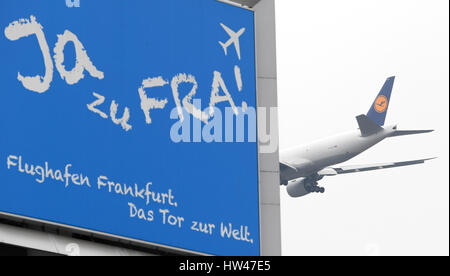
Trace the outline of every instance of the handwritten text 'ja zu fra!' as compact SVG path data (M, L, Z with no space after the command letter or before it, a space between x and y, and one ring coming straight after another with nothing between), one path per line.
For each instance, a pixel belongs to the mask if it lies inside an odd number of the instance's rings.
M105 76L104 72L100 71L93 63L84 46L75 34L68 30L61 34L57 35L58 39L53 49L54 64L50 54L50 50L41 24L37 21L35 17L31 15L30 19L20 19L11 23L5 28L4 33L7 39L15 41L35 34L42 53L45 66L45 76L24 76L18 73L18 79L27 90L37 93L44 93L49 90L53 79L54 65L61 77L69 85L74 85L84 78L86 72L93 78L103 80ZM198 84L195 77L189 74L181 73L174 76L170 82L161 76L151 77L143 80L138 90L140 101L140 107L145 116L145 124L152 124L152 119L150 115L150 110L164 109L168 103L168 98L161 99L149 97L149 89L157 87L170 86L180 121L184 120L183 108L192 116L206 123L213 117L216 103L228 102L236 116L240 110L244 110L248 107L246 102L242 102L242 108L236 105L219 71L213 71L212 87L209 107L204 111L200 110L192 102L198 88ZM111 100L108 114L101 110L100 106L105 102L105 96L93 91L94 101L87 105L88 109L104 119L110 119L114 124L119 125L126 131L130 131L133 127L130 123L130 107L125 107L121 117L117 116L119 105L115 100ZM76 60L73 70L67 71L64 65L64 48L70 41L74 44ZM234 69L234 73L238 90L242 91L243 86L240 67L236 65ZM179 87L182 83L192 85L192 89L184 98L180 99ZM240 36L245 29L241 29ZM223 47L228 45L221 43ZM221 89L224 95L220 95ZM240 60L240 50L238 54Z

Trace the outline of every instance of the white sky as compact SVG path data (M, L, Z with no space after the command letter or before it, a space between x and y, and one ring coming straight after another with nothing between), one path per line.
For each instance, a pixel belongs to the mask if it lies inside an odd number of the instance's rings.
M320 182L327 190L326 194L317 194L297 199L289 198L284 188L281 190L283 255L449 255L449 76L449 0L277 0L278 86L280 113L280 141L282 149L310 142L316 139L357 128L355 116L366 113L387 77L393 75L397 76L386 124L399 123L400 129L437 129L433 134L395 138L384 141L347 164L365 164L392 161L402 161L435 156L440 158L424 165L326 178Z

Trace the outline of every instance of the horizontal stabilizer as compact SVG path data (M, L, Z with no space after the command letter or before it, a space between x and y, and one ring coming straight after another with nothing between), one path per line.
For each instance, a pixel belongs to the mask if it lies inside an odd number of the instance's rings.
M430 133L434 131L435 130L407 130L403 131L396 131L389 137L396 137L400 136L415 135L419 134Z
M362 136L365 137L372 135L379 132L383 130L383 128L379 125L373 121L368 117L365 115L361 115L357 117L356 117L361 133Z
M384 163L370 165L348 166L328 168L318 173L320 175L324 176L328 176L353 173L370 171L384 169L414 165L422 164L430 160L437 159L435 158L427 158L429 159L424 159L409 161L402 162Z

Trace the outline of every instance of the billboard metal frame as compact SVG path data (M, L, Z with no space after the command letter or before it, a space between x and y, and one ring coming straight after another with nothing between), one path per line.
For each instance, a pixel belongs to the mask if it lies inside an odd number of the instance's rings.
M270 124L271 137L276 137L278 141L270 141L271 144L276 143L276 150L266 153L261 149L267 145L258 141L259 218L260 224L260 256L276 256L281 255L281 233L279 169L277 93L276 50L275 11L274 0L216 0L254 11L255 17L256 88L257 109L264 108L269 112L258 113L258 136L260 136L260 122L270 121L260 117L272 113L271 116L275 116L277 124ZM137 248L144 246L157 255L161 252L172 254L206 255L200 252L196 252L103 233L30 218L6 213L0 212L0 218L16 222L42 226L41 231L3 224L0 221L0 242L60 254L71 255L70 245L76 245L76 255L139 255L143 253ZM110 246L95 242L91 242L70 237L71 234L87 235L93 238L101 238L114 242L118 246ZM128 250L121 248L121 244L136 248L136 250ZM54 233L48 233L51 227L59 230Z
M258 112L258 122L269 122L272 140L275 136L276 141L270 141L271 144L276 143L276 150L266 154L262 149L267 145L261 143L262 139L258 139L259 178L260 232L261 256L274 256L281 255L281 236L280 181L279 158L279 143L277 82L276 53L275 3L275 0L239 0L244 4L255 4L252 8L255 13L255 31L256 65L257 97L258 109L263 108L268 111L264 113ZM276 118L275 123L271 120L267 119L267 113ZM258 136L261 135L261 130L266 128L258 125ZM266 116L263 120L261 116Z

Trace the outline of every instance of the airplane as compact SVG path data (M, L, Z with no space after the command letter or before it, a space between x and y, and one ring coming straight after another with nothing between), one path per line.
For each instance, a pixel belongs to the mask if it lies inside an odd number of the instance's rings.
M360 115L356 117L357 122L359 126L358 130L345 133L323 139L304 146L297 147L280 152L280 180L281 185L286 186L287 193L292 197L296 198L305 196L314 193L324 193L325 189L318 184L324 177L398 167L421 164L433 158L408 161L356 166L336 166L357 156L387 138L434 132L434 130L398 130L397 125L385 126L386 117L395 80L395 77L390 77L386 81L370 109L367 115Z
M241 59L240 49L240 45L239 40L240 36L244 33L246 29L244 28L241 29L237 32L232 31L231 29L222 23L220 23L220 24L225 31L227 32L230 37L230 39L226 42L224 43L219 41L219 43L223 48L226 56L227 54L227 50L230 45L231 47L231 44L234 44L239 60Z

